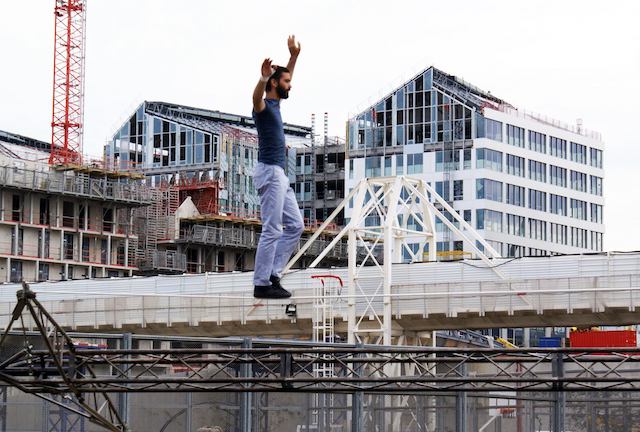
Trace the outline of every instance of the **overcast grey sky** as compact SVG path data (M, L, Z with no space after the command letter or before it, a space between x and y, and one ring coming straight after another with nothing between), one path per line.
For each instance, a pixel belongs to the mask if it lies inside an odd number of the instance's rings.
M251 91L257 80L262 59L268 56L283 64L287 61L286 35L294 33L303 44L290 98L283 106L284 121L309 125L311 113L329 112L331 134L344 136L345 119L412 75L433 64L515 105L571 123L581 117L586 128L602 132L605 143L606 250L640 250L640 204L637 195L640 188L640 124L634 105L640 101L640 2L636 1L404 1L324 1L88 0L85 120L85 152L98 156L105 141L142 100L159 100L249 115ZM0 28L0 129L49 141L50 134L54 0L0 0L3 22Z

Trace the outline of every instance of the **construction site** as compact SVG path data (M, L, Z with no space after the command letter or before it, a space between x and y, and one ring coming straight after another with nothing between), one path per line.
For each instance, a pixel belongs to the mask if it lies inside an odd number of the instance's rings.
M251 174L258 161L259 137L253 117L160 101L142 101L111 136L98 159L87 156L84 149L84 66L87 0L54 0L55 33L51 141L0 130L0 427L0 431L23 432L263 432L274 431L321 432L401 431L420 432L640 432L640 377L638 337L640 298L640 253L603 251L602 142L600 134L526 112L432 66L347 121L346 138L330 136L327 112L320 128L313 114L309 126L284 123L287 174L306 226L298 247L284 270L283 282L295 292L288 300L261 300L253 297L253 268L261 232L260 199Z

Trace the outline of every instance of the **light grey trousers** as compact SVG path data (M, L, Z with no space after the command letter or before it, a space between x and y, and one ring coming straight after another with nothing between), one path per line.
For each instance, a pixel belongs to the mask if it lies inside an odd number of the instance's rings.
M272 285L269 279L271 275L282 277L282 271L296 248L304 228L304 223L293 190L289 184L289 180L281 166L258 163L254 170L253 179L254 185L260 196L262 229L255 259L254 284L262 286Z

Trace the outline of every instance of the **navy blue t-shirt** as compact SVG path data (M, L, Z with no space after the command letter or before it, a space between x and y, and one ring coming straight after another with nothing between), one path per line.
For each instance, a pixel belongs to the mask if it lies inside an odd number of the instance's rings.
M286 163L286 153L284 129L280 109L280 101L272 99L265 99L265 109L259 113L252 112L258 134L259 148L258 161L266 164L277 165L285 169Z

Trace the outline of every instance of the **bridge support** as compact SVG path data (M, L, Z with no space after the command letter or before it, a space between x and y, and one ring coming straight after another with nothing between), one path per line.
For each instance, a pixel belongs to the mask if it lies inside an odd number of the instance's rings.
M315 260L309 266L315 268L343 237L348 239L348 343L361 343L366 339L371 341L373 336L377 344L392 345L392 308L393 264L408 262L422 262L427 255L429 261L436 261L437 234L434 221L439 220L468 244L469 248L487 264L491 264L490 258L498 258L499 254L425 181L418 178L401 176L362 179L357 185L286 266L285 272L291 268L335 218L352 201L353 207L349 222ZM372 267L376 269L375 275L362 270ZM376 307L382 301L383 305L381 314ZM476 244L481 244L485 251L480 250Z

